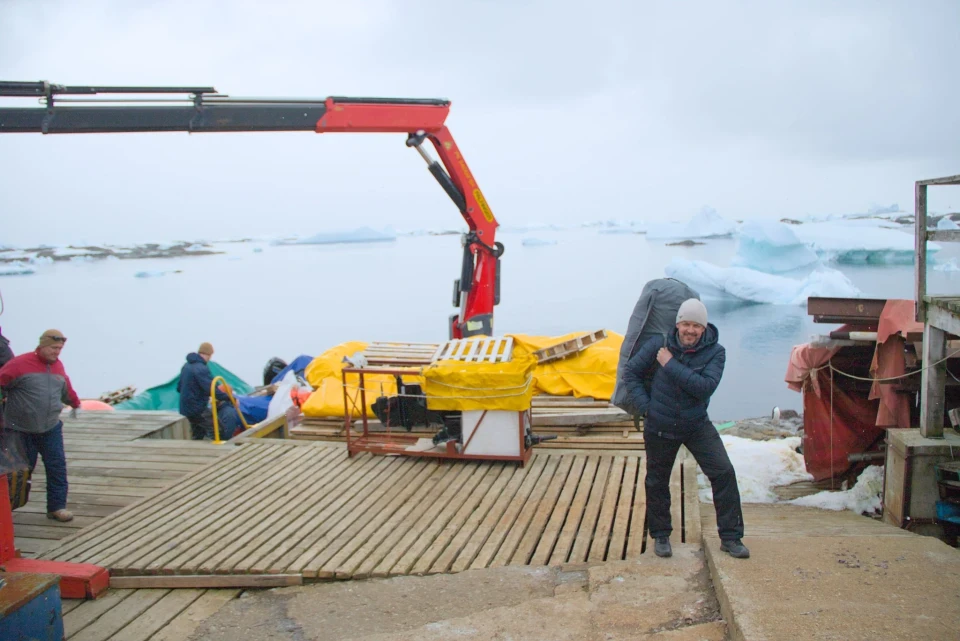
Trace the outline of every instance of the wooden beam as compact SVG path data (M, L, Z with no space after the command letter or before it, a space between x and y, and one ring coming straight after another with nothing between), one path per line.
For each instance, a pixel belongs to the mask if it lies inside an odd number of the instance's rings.
M921 386L920 431L922 436L926 438L943 438L943 427L945 398L946 356L945 331L928 323L924 329L923 354L923 365Z
M915 306L916 320L922 323L925 319L925 307L923 303L926 292L926 254L927 210L927 186L918 181L915 186Z
M927 238L928 240L944 242L960 242L960 230L936 230L927 232Z
M294 586L302 584L302 574L274 574L268 575L242 574L240 575L196 575L138 576L118 576L110 577L110 588L257 588Z
M954 175L940 178L930 179L917 181L917 185L921 186L934 185L960 185L960 175Z

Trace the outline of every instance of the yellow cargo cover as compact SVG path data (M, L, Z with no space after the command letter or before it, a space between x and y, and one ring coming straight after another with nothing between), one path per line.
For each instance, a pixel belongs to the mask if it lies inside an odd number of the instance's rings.
M347 364L343 362L343 358L365 350L368 344L364 342L354 341L341 344L328 350L313 360L306 368L305 375L308 382L315 390L302 407L303 415L313 417L344 417L344 405L342 371ZM394 375L378 374L364 374L364 384L366 391L366 413L369 418L373 418L372 405L379 395L393 396L397 393ZM356 397L359 404L359 374L348 374L347 383L351 398ZM403 376L405 382L422 384L422 380L416 376Z
M591 397L600 400L609 400L612 396L616 378L616 372L623 335L608 331L606 338L593 344L581 352L562 359L537 366L533 376L536 393L562 396L571 395L578 398ZM586 332L576 332L557 337L534 336L514 334L514 358L521 354L531 354L537 350L558 344L584 334Z
M533 372L537 361L530 353L520 354L514 353L513 359L506 363L470 362L446 360L431 364L422 370L428 410L495 410L522 411L529 408L534 391Z
M608 331L608 336L578 354L539 366L532 355L537 350L561 343L586 333L576 332L556 337L513 334L514 345L512 362L506 363L465 363L457 361L443 361L424 368L423 377L412 375L403 377L406 382L421 384L428 397L428 407L433 410L495 409L522 411L530 406L531 396L535 394L565 395L609 400L613 394L622 335ZM312 361L305 371L307 380L316 390L302 407L304 415L314 417L344 417L342 378L343 358L366 349L368 343L355 341L333 347ZM371 405L381 393L388 396L397 394L393 375L367 374L364 379L367 395L367 416L372 417ZM356 393L358 378L351 375L348 380L351 396Z

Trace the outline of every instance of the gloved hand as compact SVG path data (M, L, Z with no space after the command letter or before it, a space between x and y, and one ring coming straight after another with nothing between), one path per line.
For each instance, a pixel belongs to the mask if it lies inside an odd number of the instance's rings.
M75 408L72 408L68 416L72 419L76 419L78 416L79 408L73 407Z

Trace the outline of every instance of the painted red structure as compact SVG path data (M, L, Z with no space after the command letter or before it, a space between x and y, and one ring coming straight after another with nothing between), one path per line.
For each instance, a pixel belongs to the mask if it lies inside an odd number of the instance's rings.
M12 512L7 491L7 477L3 474L0 486L0 566L5 572L39 574L50 574L60 576L60 593L63 598L82 599L94 599L109 587L109 575L107 569L94 565L18 558L14 541L14 528L12 520Z

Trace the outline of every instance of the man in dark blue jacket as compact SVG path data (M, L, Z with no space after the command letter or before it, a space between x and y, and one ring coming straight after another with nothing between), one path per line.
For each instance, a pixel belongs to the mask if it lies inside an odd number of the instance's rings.
M200 440L213 437L213 428L212 413L209 407L210 393L213 377L208 364L214 352L211 343L203 342L196 352L187 355L186 362L181 371L177 387L180 397L179 412L189 420L193 439ZM221 402L229 402L229 398L224 392L216 390L216 399Z
M735 472L718 433L708 417L707 410L710 398L721 380L725 363L725 350L718 342L718 329L707 321L706 307L698 299L688 299L679 308L675 332L664 337L649 339L628 362L623 377L630 404L640 416L645 416L644 437L647 460L646 490L647 500L647 524L651 537L655 539L655 553L662 557L672 556L669 478L680 446L685 444L711 483L722 550L738 558L749 558L749 551L741 541L744 530L740 498ZM650 388L645 388L644 379L650 380Z

